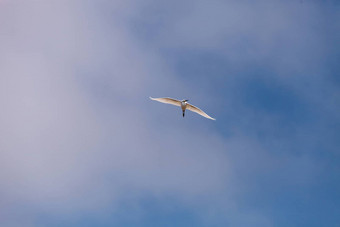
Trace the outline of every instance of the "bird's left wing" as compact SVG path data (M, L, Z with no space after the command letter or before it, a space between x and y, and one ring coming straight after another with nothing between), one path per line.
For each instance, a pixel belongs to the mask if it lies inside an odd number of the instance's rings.
M187 109L196 113L200 114L202 116L212 120L217 120L211 117L203 111L197 107L192 105L192 104L187 103Z
M181 106L181 101L171 98L166 97L164 98L156 98L148 97L152 100L153 100L164 103L169 104L175 105L177 106Z

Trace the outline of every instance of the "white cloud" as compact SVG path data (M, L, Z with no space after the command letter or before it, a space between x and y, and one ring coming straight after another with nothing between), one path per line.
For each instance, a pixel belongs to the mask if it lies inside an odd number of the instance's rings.
M62 2L47 3L34 1L7 3L1 10L3 20L2 24L1 53L1 126L1 196L9 205L13 213L1 218L9 223L23 214L15 211L15 207L24 205L32 207L32 215L36 212L71 213L114 204L126 189L146 190L158 194L173 194L183 197L194 197L224 188L223 180L227 168L224 155L220 152L224 144L216 136L206 137L206 132L199 133L182 127L179 134L176 129L164 130L161 136L154 129L155 120L149 117L149 110L141 105L149 96L145 90L158 82L164 82L171 86L179 83L174 78L166 79L167 72L160 74L165 69L154 56L139 49L124 29L115 23L101 27L96 17L78 4ZM102 101L96 97L95 92L103 88L112 91L110 99L106 98ZM211 150L207 143L212 145L220 151ZM171 126L170 122L163 122L165 127ZM154 66L155 70L149 70Z
M225 212L229 222L241 225L245 216L253 223L271 224L266 215L259 212L239 210L238 199L243 196L237 193L249 186L241 179L236 178L248 174L253 176L277 169L275 164L280 163L279 158L271 154L251 138L246 137L235 129L234 137L227 139L217 133L209 121L200 118L200 125L194 125L196 118L181 119L179 110L149 102L148 96L194 96L206 101L215 94L202 95L194 93L197 85L184 84L161 58L157 48L204 48L215 50L227 39L231 39L225 50L230 59L241 59L242 46L236 35L255 37L256 45L246 51L247 56L253 59L259 50L265 58L272 47L277 45L279 37L294 24L293 19L286 21L287 8L276 10L277 5L273 4L263 11L270 15L257 15L260 10L233 1L227 4L205 6L202 1L192 7L186 4L187 13L171 19L165 30L160 32L153 48L149 48L141 43L128 28L139 15L139 7L146 7L133 1L100 2L110 9L100 10L93 4L87 5L80 1L54 1L48 2L30 1L26 2L4 2L0 11L1 28L0 47L0 99L2 110L0 114L0 179L1 183L0 196L5 203L0 205L0 210L11 207L10 212L0 218L9 223L20 216L34 223L32 216L45 212L56 215L78 213L95 210L108 206L118 206L118 201L139 196L145 191L160 196L171 195L191 205L192 209L202 213L203 208L194 208L199 203L212 213L209 221ZM300 162L306 163L306 171L315 167L307 157ZM24 205L33 209L16 212L17 207ZM273 18L280 23L271 24L268 18Z

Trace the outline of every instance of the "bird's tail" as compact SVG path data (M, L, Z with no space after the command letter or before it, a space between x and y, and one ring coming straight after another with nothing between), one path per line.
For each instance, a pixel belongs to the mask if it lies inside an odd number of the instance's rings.
M181 111L183 112L183 118L185 115L185 110Z

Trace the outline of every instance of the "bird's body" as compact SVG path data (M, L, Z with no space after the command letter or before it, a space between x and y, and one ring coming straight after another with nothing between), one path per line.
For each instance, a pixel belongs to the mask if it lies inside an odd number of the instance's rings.
M153 100L168 104L177 105L175 106L180 106L182 110L183 118L185 115L185 110L187 109L194 112L199 114L202 116L212 120L216 120L215 119L206 114L206 113L197 107L193 106L192 104L188 103L188 100L178 100L171 98L165 97L167 98L154 98L150 97L151 100Z
M181 106L183 117L185 116L185 110L187 106L187 102L188 101L184 100L182 101L181 102Z

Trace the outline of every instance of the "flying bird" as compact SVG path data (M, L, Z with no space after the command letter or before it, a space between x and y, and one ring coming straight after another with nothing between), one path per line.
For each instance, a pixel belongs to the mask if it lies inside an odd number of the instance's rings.
M156 98L148 97L152 100L168 104L171 104L176 106L180 106L182 110L183 116L184 118L185 114L185 110L187 109L201 115L202 116L212 120L216 120L197 107L189 103L188 104L188 100L178 100L171 98L166 97L162 98Z

